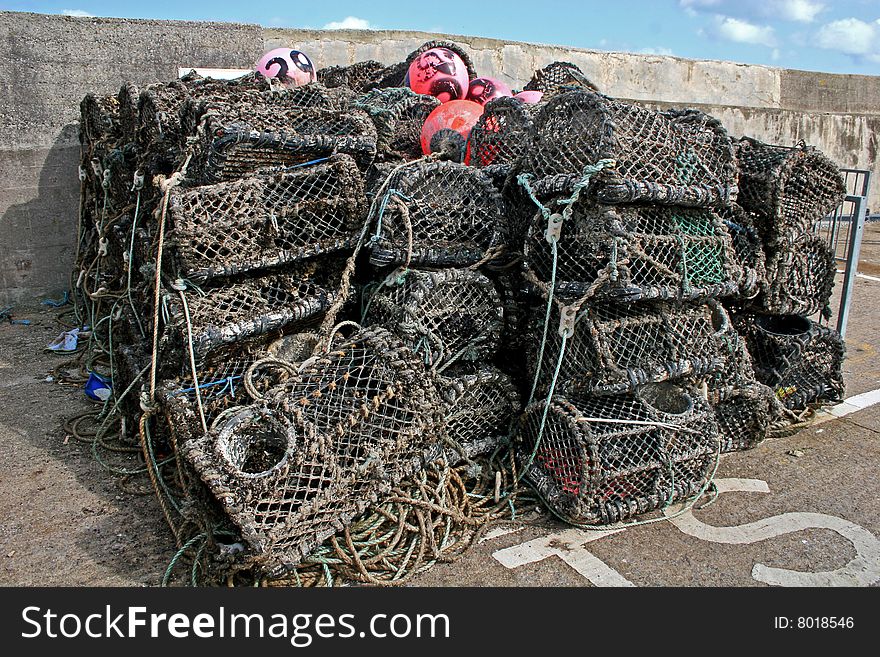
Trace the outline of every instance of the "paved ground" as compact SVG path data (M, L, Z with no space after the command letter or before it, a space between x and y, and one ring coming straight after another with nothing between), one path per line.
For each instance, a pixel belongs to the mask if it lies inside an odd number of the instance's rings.
M766 441L753 451L724 456L717 475L723 492L714 504L662 523L631 527L617 533L573 530L543 515L533 515L502 529L508 532L480 543L460 562L439 565L415 580L420 585L679 585L842 584L876 585L880 578L880 509L876 489L880 460L880 405L809 428L789 438ZM0 585L156 585L175 547L153 497L131 492L132 488L146 491L145 480L126 481L108 475L92 457L89 449L67 438L60 425L63 418L90 407L79 389L44 381L60 357L40 351L60 330L52 313L19 308L17 316L33 320L31 326L0 324L0 521ZM880 388L880 311L880 281L859 277L855 289L845 370L848 396ZM880 226L870 226L866 235L861 270L880 272ZM123 458L114 462L132 468L137 462Z

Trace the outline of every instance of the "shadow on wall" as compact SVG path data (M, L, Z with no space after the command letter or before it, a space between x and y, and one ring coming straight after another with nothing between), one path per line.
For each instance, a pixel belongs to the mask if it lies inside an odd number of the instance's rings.
M0 207L7 207L0 217L0 306L16 304L34 305L36 298L59 297L68 286L76 247L80 186L78 174L80 151L77 122L64 125L51 147L10 150L3 153L0 165Z

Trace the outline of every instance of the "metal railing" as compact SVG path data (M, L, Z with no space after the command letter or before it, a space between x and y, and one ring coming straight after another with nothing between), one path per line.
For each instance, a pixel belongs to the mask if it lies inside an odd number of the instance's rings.
M843 281L838 310L836 314L837 331L845 338L854 283L858 270L858 264L864 227L868 209L867 202L872 177L870 171L857 169L841 169L846 185L847 194L844 200L833 213L816 223L815 232L822 237L834 253L836 261L842 264Z

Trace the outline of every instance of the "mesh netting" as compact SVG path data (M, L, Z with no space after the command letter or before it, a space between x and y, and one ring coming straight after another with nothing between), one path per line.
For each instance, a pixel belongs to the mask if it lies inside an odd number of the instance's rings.
M192 345L197 361L201 361L209 354L224 346L241 343L276 331L289 330L315 319L335 301L341 263L332 261L319 264L307 263L285 273L238 281L222 286L185 291L192 333ZM184 364L184 372L190 366L185 348L187 341L186 310L178 293L166 294L168 319L161 342L163 361Z
M448 459L452 464L463 458L471 459L478 455L491 452L501 445L511 434L512 424L521 409L520 393L509 376L492 366L463 364L450 367L442 376L440 382L440 393L444 403L444 414L446 430L446 438L453 447Z
M503 325L503 311L499 295L492 281L479 272L459 269L448 269L435 272L407 270L401 279L388 281L372 295L365 313L365 322L372 325L378 324L392 330L430 365L438 369L458 360L474 362L488 360L497 351Z
M347 87L356 91L365 92L377 87L386 73L387 69L384 65L374 60L368 60L345 66L334 66L322 68L317 71L318 81L328 88Z
M202 117L195 146L195 151L187 173L189 179L202 183L218 182L247 176L260 168L295 165L339 153L351 155L361 167L368 165L376 153L376 130L368 115L359 111L302 107L285 101L285 96L273 93L250 93L246 103L218 103Z
M737 189L734 150L729 136L718 120L697 110L654 111L638 105L627 103L585 90L559 92L536 115L527 154L521 168L536 177L535 189L542 194L568 191L580 180L585 167L604 159L614 159L616 166L593 178L592 188L600 201L610 203L649 202L693 207L724 206L735 200Z
M604 206L581 200L574 205L571 218L563 222L557 245L556 280L559 293L570 296L593 294L627 300L658 299L688 300L729 295L738 291L744 273L737 263L730 236L719 215L708 209L675 208L660 206ZM542 214L536 212L523 251L527 265L541 281L550 283L554 264L551 246L545 237L548 225ZM547 207L554 209L558 204L548 200Z
M740 298L751 298L767 285L767 275L764 251L762 241L755 227L752 217L738 205L734 203L730 207L721 209L719 214L723 221L731 238L736 261L743 273L740 285L736 295Z
M836 164L814 148L801 144L793 148L765 144L751 138L743 138L735 144L740 168L738 203L756 216L758 229L765 243L771 244L781 239L786 242L788 233L812 232L814 223L833 211L844 199L846 190L843 178Z
M787 244L786 238L780 237L773 250L768 253L766 264L766 284L762 293L751 304L766 313L810 315L820 312L830 314L829 304L835 280L836 264L834 253L824 239L811 233L789 234Z
M716 464L719 446L718 429L712 411L696 391L690 392L668 382L643 386L636 394L588 396L568 399L556 396L551 400L541 429L546 401L531 404L521 419L517 442L518 459L530 482L555 514L574 524L607 525L666 506L674 502L695 496L705 488Z
M457 163L440 161L420 161L397 169L391 176L379 201L374 235L370 244L370 262L376 266L405 263L435 266L465 267L497 258L503 251L507 235L500 194L493 186L490 178L480 170Z
M440 105L440 101L434 97L415 93L407 88L375 89L356 99L352 105L356 108L364 111L372 118L377 130L377 151L382 154L410 159L419 158L422 154L420 139L422 128L427 117L434 109Z
M417 358L382 328L372 328L334 346L326 356L309 363L292 379L270 390L265 404L231 410L218 420L207 437L185 445L182 452L239 529L250 551L239 558L276 572L295 566L306 554L353 519L406 476L422 469L425 450L435 444L441 404L434 384Z
M757 380L774 389L777 397L788 410L803 410L813 404L842 401L844 393L842 368L845 352L845 345L839 334L804 317L793 315L740 314L735 317L736 326L747 342Z
M736 388L725 398L712 405L720 432L721 452L728 452L752 449L766 437L772 421L775 417L774 393L772 389L759 383L754 383Z
M556 390L561 394L580 394L594 391L607 393L629 391L641 384L679 378L689 374L699 378L724 367L731 342L732 327L725 311L720 305L674 305L662 302L650 302L636 305L606 304L585 307L576 315L573 334L567 341L559 372ZM559 304L554 303L549 322L537 390L548 390L557 365L562 344ZM537 370L545 315L544 306L532 313L526 356L531 380Z
M581 87L598 93L598 87L591 82L576 65L566 62L556 61L540 69L536 70L531 79L525 86L523 90L532 91L541 91L544 95L541 101L546 101L551 96L565 87Z
M120 137L122 143L136 142L138 129L139 117L138 108L139 88L131 82L126 82L122 84L117 95L117 101L119 121Z
M275 170L243 179L189 189L177 188L172 191L169 204L169 215L173 223L173 238L182 274L191 280L200 281L298 261L321 254L352 248L363 225L367 210L361 177L355 162L348 155L336 155L326 162L307 167Z
M80 140L82 144L89 144L97 142L115 142L120 135L119 119L118 117L119 99L117 95L98 96L92 93L87 93L80 104Z
M536 105L524 103L515 98L501 97L486 103L483 113L469 133L470 164L479 168L497 169L499 174L506 170L524 154L532 127L532 119L535 112Z

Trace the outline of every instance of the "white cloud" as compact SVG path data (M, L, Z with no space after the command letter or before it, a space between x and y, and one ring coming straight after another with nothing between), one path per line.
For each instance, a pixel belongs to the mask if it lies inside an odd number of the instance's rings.
M667 56L674 56L674 52L670 49L665 47L653 47L649 48L644 48L637 51L642 54L656 55Z
M815 0L679 0L680 5L688 15L692 16L699 11L738 17L748 20L779 20L809 23L815 21L818 15L826 10L826 3Z
M369 21L365 19L352 16L348 16L342 20L330 22L324 25L322 29L328 30L357 29L365 30L370 29L376 29L370 25Z
M828 23L822 26L817 33L817 45L822 48L842 52L849 55L874 57L880 53L880 20L869 23L856 18L847 18Z
M61 14L65 16L76 17L94 17L94 15L83 10L79 9L66 9L62 10Z
M777 43L773 27L755 25L746 21L725 16L716 16L715 34L724 39L734 42L775 47Z
M779 60L781 56L781 52L778 48L774 48L771 53L771 60L773 61L777 61Z

